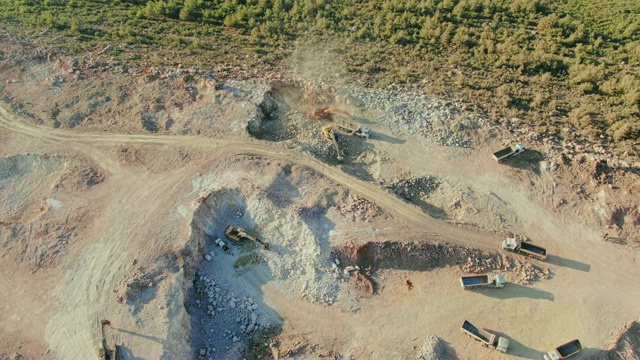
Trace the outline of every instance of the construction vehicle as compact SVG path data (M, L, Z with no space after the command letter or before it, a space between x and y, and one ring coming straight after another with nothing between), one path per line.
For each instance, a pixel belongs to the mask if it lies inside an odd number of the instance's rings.
M483 346L489 347L506 354L509 344L509 340L500 336L491 333L485 330L472 325L469 321L465 320L463 324L461 329L463 333L481 342Z
M366 125L361 125L345 119L333 116L333 114L340 114L347 118L351 119L352 115L345 111L331 108L316 108L312 114L317 117L330 120L332 123L326 126L333 126L336 131L346 134L360 137L366 139L370 138L370 128Z
M258 237L248 234L243 228L231 226L228 226L224 234L231 240L236 243L241 244L244 240L248 240L256 242L262 244L264 250L267 250L269 248L269 244L260 240Z
M520 241L514 238L506 238L502 243L502 249L540 260L545 260L547 256L547 252L545 248L532 244L532 243Z
M312 113L313 116L330 120L330 124L326 125L322 128L323 133L326 139L330 140L335 147L337 155L336 157L338 162L341 162L344 158L341 152L336 139L336 132L360 137L366 139L370 138L370 130L368 126L359 124L340 118L333 116L333 114L340 114L348 118L352 118L351 114L343 110L328 108L316 108Z
M217 245L226 253L230 253L230 249L227 245L222 239L218 238L215 241L216 245Z
M106 337L105 332L105 326L111 326L110 320L105 319L100 320L101 338L101 346L99 350L99 360L118 360L118 355L119 349L118 345L114 345L113 349L109 347Z
M312 113L313 116L326 119L332 120L333 118L332 114L336 113L341 114L350 118L352 117L352 115L346 111L338 109L330 108L315 108L313 112Z
M483 275L479 275L465 276L460 277L460 283L463 289L467 290L482 287L486 287L503 288L505 284L505 278L503 274L498 274L493 277L484 273Z
M515 143L492 154L494 158L499 164L510 158L520 154L525 151L525 146L521 143Z
M579 340L577 339L571 341L557 347L554 350L550 351L543 355L544 360L561 360L566 359L578 353L582 350L582 346Z
M326 138L331 141L335 148L336 152L336 158L338 162L339 162L343 161L344 157L341 152L337 142L333 128L333 125L327 125L322 128L323 133L325 137Z

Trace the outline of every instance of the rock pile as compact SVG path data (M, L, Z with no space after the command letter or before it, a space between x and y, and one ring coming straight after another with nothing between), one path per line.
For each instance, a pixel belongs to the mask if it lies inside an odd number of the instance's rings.
M345 215L350 215L354 217L354 221L356 219L364 221L369 221L374 218L385 215L385 212L377 205L355 194L350 194L350 195L347 201L341 202L337 205L341 213Z
M445 342L437 336L431 335L427 335L420 349L417 359L422 360L443 360L455 358L450 356L447 351Z
M429 194L437 189L441 182L435 176L421 176L417 177L399 178L391 180L389 184L384 186L400 197L412 202L420 201L429 196Z
M231 349L235 344L246 343L258 332L265 327L270 325L267 319L268 315L262 314L260 304L250 296L239 295L227 289L225 285L217 282L210 277L197 272L194 279L195 307L210 318L199 320L207 322L211 325L203 329L205 337L210 338L196 352L196 356L202 359L209 358L218 358ZM211 341L214 334L216 341ZM215 326L219 323L225 326Z
M506 272L514 273L508 281L523 284L529 284L542 279L550 279L554 273L548 268L543 268L532 263L519 261L509 257L452 244L407 243L387 241L379 243L370 242L360 246L350 244L343 247L335 254L339 261L346 266L356 264L362 267L370 267L372 272L381 269L392 269L396 268L414 271L428 271L440 267L459 265L461 270L467 273Z

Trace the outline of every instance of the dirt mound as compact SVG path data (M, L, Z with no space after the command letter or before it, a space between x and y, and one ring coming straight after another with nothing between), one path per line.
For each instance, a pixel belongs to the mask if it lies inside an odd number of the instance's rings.
M427 202L431 193L438 189L441 183L437 177L433 176L411 176L408 172L386 182L384 186L399 197L422 208L427 213L433 217L446 220L449 216L444 210Z
M428 271L438 268L449 266L459 266L462 271L469 273L479 273L503 271L512 273L514 275L508 280L522 284L529 284L542 279L550 279L554 275L550 268L543 268L532 263L516 260L510 257L452 244L408 243L387 241L382 243L370 242L360 246L349 244L336 251L335 255L344 266L357 265L362 268L369 269L373 272L384 269L394 269L416 271Z
M613 359L617 360L628 359L636 359L640 358L640 322L637 320L631 322L625 326L615 338L612 348L606 353L606 359Z
M455 352L454 350L449 348L445 341L438 337L433 335L427 335L420 349L417 359L420 360L441 360L456 359Z
M66 168L64 172L61 176L56 187L69 190L80 189L87 189L106 181L106 173L98 166L85 159L76 160L74 159Z

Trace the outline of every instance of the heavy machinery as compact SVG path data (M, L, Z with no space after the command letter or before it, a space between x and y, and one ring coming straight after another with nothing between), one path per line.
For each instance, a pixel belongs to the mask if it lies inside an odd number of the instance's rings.
M224 252L230 254L230 249L222 239L218 238L215 240L215 244L219 246Z
M554 350L550 351L543 355L544 360L563 360L575 355L582 350L582 346L579 340L577 339L571 341L557 347Z
M352 118L351 114L343 110L328 108L316 108L312 113L313 116L330 120L330 124L324 126L322 130L325 137L332 142L336 150L338 163L344 159L337 142L335 133L337 132L349 135L357 136L366 139L370 138L370 130L368 126L359 124L340 118L333 116L333 114L340 114L348 118Z
M547 252L545 248L532 244L532 243L520 241L515 238L506 238L502 243L502 249L512 252L520 254L528 257L540 260L545 260L547 257Z
M495 349L500 352L505 353L507 352L509 344L509 340L505 338L489 332L481 328L479 328L471 324L469 321L465 320L461 328L462 332L476 340L481 342L482 345L491 348Z
M336 157L337 161L339 162L343 161L344 157L342 155L335 136L333 125L327 125L322 128L323 133L325 137L326 138L331 141L335 148L337 156Z
M482 275L462 276L460 279L461 287L466 290L483 287L503 288L505 284L505 278L503 274L498 274L493 277L487 274Z
M344 115L350 118L352 117L352 115L346 111L338 109L330 108L315 108L313 112L312 113L313 116L322 118L332 120L333 118L332 114L336 113Z
M112 349L109 347L105 333L105 326L111 326L110 320L104 319L99 321L101 333L101 346L99 350L99 360L118 360L118 355L119 349L118 345L114 345Z
M498 163L502 163L506 160L510 158L520 154L525 151L525 146L521 143L516 143L509 146L498 151L493 153L493 157Z
M269 244L260 240L258 237L248 234L243 228L231 226L228 226L224 234L231 240L236 243L241 244L244 240L248 240L256 242L262 244L264 250L267 250L269 248Z

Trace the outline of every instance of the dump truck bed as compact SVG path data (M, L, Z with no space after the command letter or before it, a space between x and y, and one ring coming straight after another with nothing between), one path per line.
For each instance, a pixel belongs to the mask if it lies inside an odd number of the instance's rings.
M499 160L510 154L514 152L514 151L511 146L505 148L493 153L494 158L497 160Z
M465 276L461 277L461 282L462 280L463 285L472 285L489 284L489 276L487 275L480 275L476 276Z
M556 349L560 355L564 358L575 354L579 352L582 348L580 341L576 339L576 340L571 341L556 348Z
M492 334L488 333L488 332L476 327L469 322L465 320L462 326L462 328L477 337L482 341L488 344L492 344Z
M520 247L522 248L521 249L536 253L537 254L542 255L546 255L546 249L530 243L525 242L521 242Z

